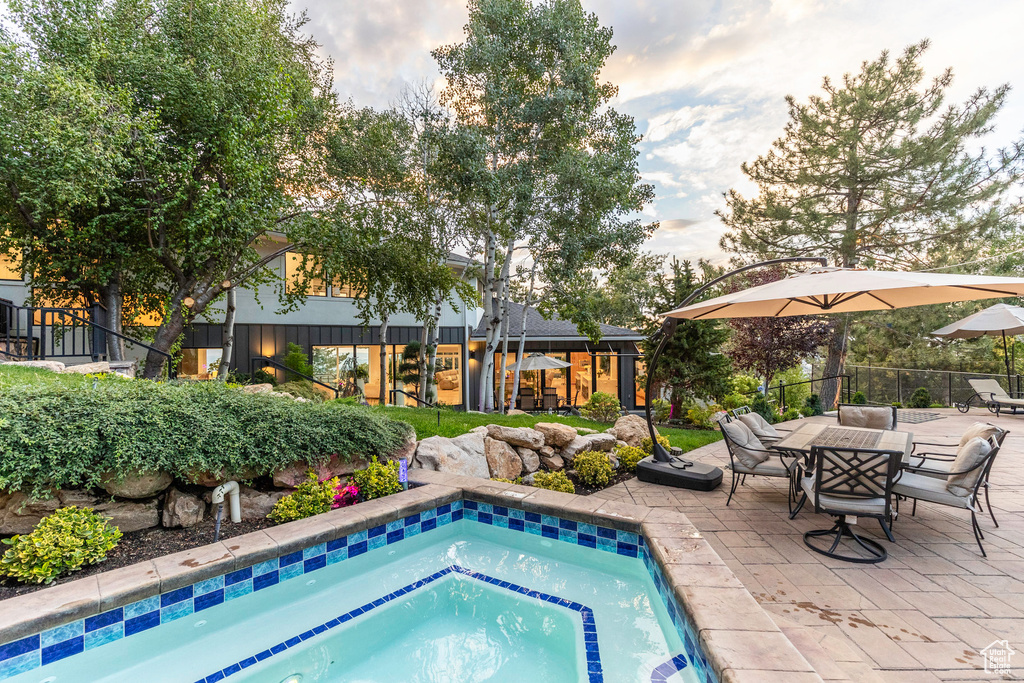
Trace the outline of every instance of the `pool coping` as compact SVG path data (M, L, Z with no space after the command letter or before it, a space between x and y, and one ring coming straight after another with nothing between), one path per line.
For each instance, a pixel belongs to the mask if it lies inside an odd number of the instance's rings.
M306 548L461 499L500 505L641 534L646 538L651 557L657 563L676 600L692 623L711 668L722 683L745 683L749 681L822 681L816 672L691 523L681 513L469 477L423 470L410 470L409 477L413 487L398 494L117 569L0 601L0 643L5 643Z

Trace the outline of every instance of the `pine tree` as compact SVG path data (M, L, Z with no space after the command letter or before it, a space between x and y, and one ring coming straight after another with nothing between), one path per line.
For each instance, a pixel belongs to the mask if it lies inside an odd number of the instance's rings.
M925 41L909 47L893 62L886 51L875 61L865 62L858 73L845 75L840 84L824 78L822 95L811 96L806 104L787 97L790 121L770 152L741 169L759 188L756 196L748 200L732 189L726 195L727 208L718 215L731 230L722 238L722 247L747 259L800 255L824 255L840 266L919 269L968 258L990 236L1002 233L1018 223L1018 206L1006 201L1010 189L1022 178L1023 142L992 154L977 142L992 130L992 120L1004 103L1009 87L979 88L963 105L945 105L945 96L953 77L948 69L927 85L919 61L929 42ZM851 315L837 320L827 346L826 377L840 374L844 366ZM834 382L823 388L822 397L827 404L834 403L839 386Z

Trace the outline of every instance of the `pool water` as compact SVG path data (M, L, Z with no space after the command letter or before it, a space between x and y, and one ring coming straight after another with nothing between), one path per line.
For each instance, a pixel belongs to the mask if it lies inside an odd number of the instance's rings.
M653 670L683 651L683 643L642 560L464 520L383 547L31 671L7 680L55 683L78 681L196 681L248 659L250 664L229 676L228 681L284 682L411 683L552 683L588 681L596 665L606 682L651 681ZM670 677L673 682L692 683L698 680L689 666ZM275 653L252 665L252 658L269 650Z

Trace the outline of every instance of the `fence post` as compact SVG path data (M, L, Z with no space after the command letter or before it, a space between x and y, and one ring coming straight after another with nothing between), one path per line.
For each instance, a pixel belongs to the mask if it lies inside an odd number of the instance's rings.
M102 307L97 303L90 305L90 320L95 324L90 326L91 336L90 345L91 356L94 362L99 361L101 356L106 352L107 333L96 326L96 324L103 325L107 325L107 320L101 315ZM115 339L113 343L117 343Z
M897 369L896 376L896 380L897 391L896 402L902 404L902 400L901 398L902 394L901 389L901 371Z
M786 409L785 394L785 387L781 379L779 381L779 389L780 395L779 399L781 411L784 413Z
M952 372L947 372L947 396L948 400L946 404L948 406L953 406L952 391Z

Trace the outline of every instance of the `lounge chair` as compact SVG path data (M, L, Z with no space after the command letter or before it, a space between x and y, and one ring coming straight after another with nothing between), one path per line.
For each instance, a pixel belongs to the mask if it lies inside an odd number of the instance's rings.
M719 424L731 460L732 482L730 492L726 505L728 506L739 484L744 483L747 475L783 478L793 481L792 475L798 459L781 452L767 449L754 433L739 419L730 421L727 415ZM793 489L791 483L789 493L789 501L791 506L793 498Z
M895 430L897 425L897 409L893 406L871 406L856 404L838 404L838 423L843 426L888 430Z
M992 412L998 416L1003 410L1008 410L1015 415L1019 409L1024 411L1024 399L1020 393L1008 394L995 379L969 379L969 383L976 393L964 402L956 405L960 412L966 413L972 401L977 398Z

